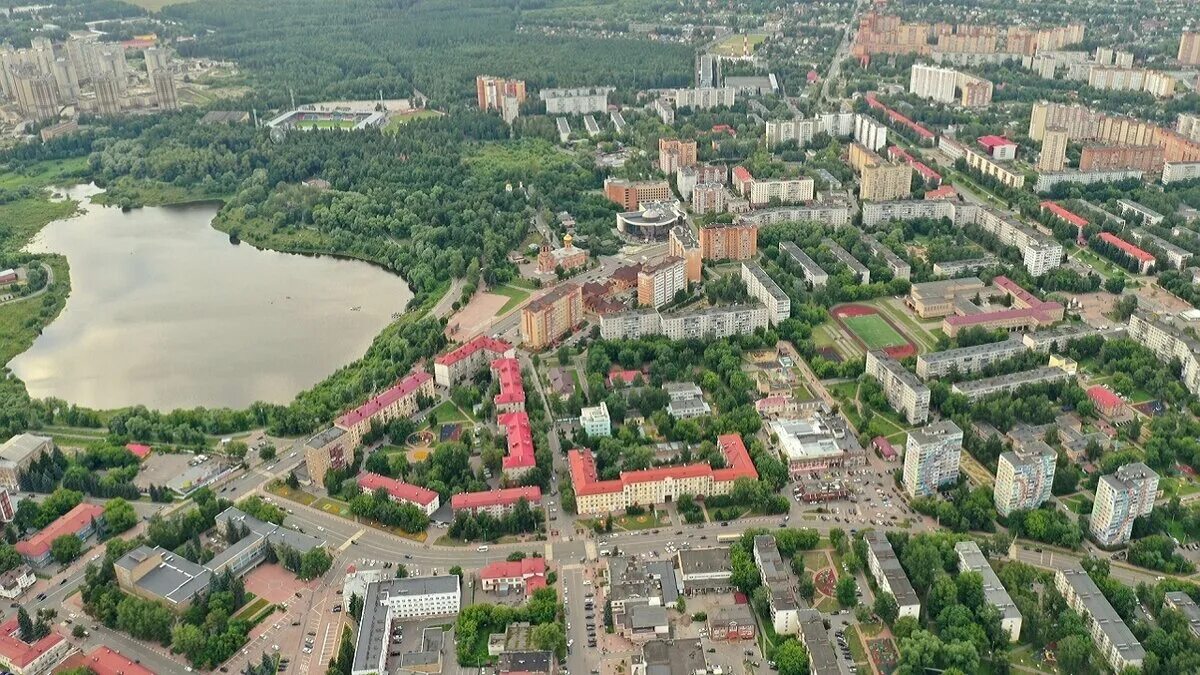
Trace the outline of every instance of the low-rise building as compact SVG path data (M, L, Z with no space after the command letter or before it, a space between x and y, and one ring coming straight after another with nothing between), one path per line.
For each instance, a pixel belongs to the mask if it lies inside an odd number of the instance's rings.
M1010 642L1018 641L1022 626L1022 617L1008 593L976 543L972 541L961 541L954 546L958 557L959 572L977 572L983 577L983 588L986 602L996 608L1000 615L1002 628L1008 633Z
M525 500L533 508L540 504L542 495L539 486L524 486L476 492L458 493L451 496L451 509L457 515L460 511L476 515L483 513L487 513L497 518L501 518L511 512L521 500Z
M969 299L981 293L987 287L977 276L912 284L906 303L920 318L936 318L953 314L956 303L962 299Z
M14 549L32 566L36 568L50 562L52 543L60 537L72 535L84 541L96 531L97 524L103 520L104 510L102 506L86 503L80 503L26 540L16 542Z
M758 210L738 216L738 220L744 222L751 222L761 226L794 221L813 221L836 228L849 225L851 217L851 207L847 204L814 202L807 205L786 206Z
M733 590L731 553L729 547L707 547L681 550L676 553L675 560L676 573L684 593L689 596L706 593L721 593Z
M994 503L998 513L1005 517L1018 510L1030 510L1038 507L1050 499L1056 467L1057 454L1047 444L1039 440L1033 440L1014 450L1004 452L999 456L994 493Z
M902 413L910 424L919 424L928 419L929 411L930 390L919 379L883 350L867 351L866 362L866 374L880 382L890 406L898 412Z
M934 494L943 486L957 481L959 474L959 465L964 432L950 420L942 420L920 428L910 430L907 437L903 469L903 484L909 495L915 498Z
M499 386L499 391L493 398L494 408L498 416L508 413L524 411L525 407L525 394L520 363L515 357L504 357L492 361L490 368L493 379Z
M484 566L479 572L482 587L484 591L506 594L512 591L519 591L528 596L538 589L546 586L547 564L543 557L527 557L516 561L497 561Z
M652 640L660 640L669 637L670 629L665 606L638 604L630 607L614 622L622 636L636 643L640 643Z
M858 279L859 283L865 285L870 283L870 272L868 268L847 251L833 239L827 237L822 239L821 243L838 261L847 266L850 270Z
M372 492L383 489L393 501L411 504L418 507L425 515L431 515L440 506L440 499L438 493L428 489L368 471L359 475L357 481L360 488L366 492Z
M86 653L78 652L71 654L56 671L61 672L77 668L86 668L91 675L155 675L152 671L126 656L106 646L100 645L95 647Z
M882 260L892 274L894 278L908 280L911 275L911 265L897 255L888 247L880 242L872 235L863 235L861 239L871 252Z
M607 178L604 183L604 192L606 197L622 207L627 211L637 211L642 203L660 202L671 199L672 195L669 183L665 180L630 181L616 178Z
M809 671L810 675L837 675L841 673L840 664L835 651L830 644L822 615L818 610L810 608L798 610L799 631L798 635L808 654Z
M955 383L951 388L952 392L966 396L971 402L994 394L1012 392L1023 386L1067 381L1074 378L1074 369L1055 366L1047 366L1026 371Z
M869 547L867 557L868 567L880 590L891 594L898 603L900 617L908 616L917 619L920 613L920 602L891 545L882 531L872 530L865 533L863 537Z
M1016 172L993 160L989 155L978 152L969 147L963 147L963 154L968 166L982 175L993 179L1005 186L1018 191L1024 187L1025 179L1024 174Z
M568 234L563 237L563 246L558 248L551 248L549 244L543 243L539 250L537 261L538 272L545 274L555 274L559 269L569 271L586 266L588 262L588 251L574 246L572 236Z
M749 605L743 604L722 605L707 612L706 624L710 639L716 641L751 640L756 637L756 623Z
M768 422L767 427L778 440L780 450L788 465L789 473L793 479L827 472L831 469L855 466L866 462L865 453L852 434L848 434L837 416L822 416L818 413L809 418L797 419L781 419Z
M0 447L0 486L11 491L20 490L19 475L25 471L32 463L43 455L53 452L55 446L53 440L49 437L23 433L13 436Z
M535 451L532 432L528 416L523 410L501 414L497 417L498 429L505 437L507 450L502 459L503 476L510 481L517 481L536 465Z
M1183 269L1193 257L1192 253L1175 245L1164 239L1139 228L1129 230L1129 237L1138 244L1161 252L1166 259L1169 266L1175 269Z
M805 280L815 289L826 285L828 280L828 274L810 257L793 242L789 241L779 243L779 249L790 257L799 267Z
M1042 300L1004 276L998 276L993 279L993 287L1009 296L1009 306L1002 309L984 310L960 297L953 303L954 315L943 318L942 329L947 336L954 337L962 330L973 327L994 330L1002 329L1012 331L1034 329L1050 325L1063 319L1065 309L1060 303Z
M1022 340L1029 349L1040 352L1063 351L1068 344L1076 340L1094 335L1106 336L1117 331L1106 331L1081 323L1076 323L1024 334Z
M1169 591L1164 594L1164 607L1178 611L1183 614L1189 625L1189 629L1195 637L1200 637L1200 606L1186 593L1182 591Z
M1102 232L1097 236L1103 242L1115 248L1133 260L1137 265L1139 274L1147 274L1156 266L1156 259L1154 255L1109 232Z
M11 600L17 598L34 585L37 580L31 568L23 563L0 575L0 596Z
M920 377L926 379L944 377L954 372L961 374L968 374L977 372L989 365L1018 356L1026 352L1028 348L1022 340L1021 336L1013 335L1008 340L918 355L915 373Z
M1076 566L1066 569L1059 569L1055 575L1055 586L1070 607L1081 615L1087 627L1094 644L1109 666L1119 673L1129 667L1140 668L1145 657L1146 651L1088 574L1080 567Z
M433 577L414 577L380 580L367 585L350 675L391 672L387 665L393 632L399 621L457 615L461 607L460 580L457 574Z
M589 436L596 437L604 437L611 436L611 422L606 403L603 400L598 406L582 408L579 419L580 426Z
M15 675L48 675L56 665L63 661L74 648L72 644L63 638L53 627L47 635L31 643L21 639L18 619L15 615L0 625L0 665Z

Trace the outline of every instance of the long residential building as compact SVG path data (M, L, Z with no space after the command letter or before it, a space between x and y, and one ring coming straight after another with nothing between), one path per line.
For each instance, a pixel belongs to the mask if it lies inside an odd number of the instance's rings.
M501 358L511 358L515 356L515 350L508 342L485 335L481 335L437 357L434 362L434 378L437 385L448 388L456 386L465 380L471 378L490 364L493 360Z
M1029 349L1041 352L1062 351L1069 343L1082 338L1097 335L1104 337L1119 331L1123 332L1124 328L1119 326L1115 330L1104 331L1082 323L1077 323L1024 334L1022 340Z
M1070 380L1074 377L1073 373L1063 368L1055 366L1046 366L1026 371L952 384L951 391L967 397L971 402L994 394L1012 392L1023 386L1038 384L1045 384Z
M957 103L965 107L976 107L985 106L991 103L993 86L990 81L952 69L915 63L910 70L909 92L919 97L943 103Z
M766 272L757 262L743 262L741 268L741 279L746 285L749 295L767 307L769 320L772 325L777 325L791 316L790 298Z
M866 374L880 382L890 406L898 412L902 413L910 424L917 424L925 422L929 415L930 390L917 377L902 366L899 362L882 350L867 351L866 360Z
M959 475L959 464L964 433L957 425L947 419L908 432L903 468L903 482L906 490L913 498L934 495L942 486L955 482Z
M384 490L392 500L404 504L412 504L428 516L438 509L440 499L438 493L428 489L368 471L362 473L358 476L357 483L364 492L373 492L380 489Z
M1042 441L1034 440L1015 450L1002 453L999 458L994 491L994 502L998 513L1005 517L1018 510L1030 510L1038 507L1050 498L1056 467L1057 453Z
M793 242L780 242L779 249L790 257L801 270L804 279L814 288L825 286L828 280L828 274L810 257Z
M963 155L968 166L983 175L994 179L1003 185L1016 190L1023 189L1025 182L1024 174L1016 172L997 162L987 155L976 151L972 148L963 146Z
M1128 668L1140 668L1145 657L1146 651L1085 570L1078 566L1058 570L1055 575L1055 587L1072 609L1079 613L1084 620L1094 644L1107 663L1115 672L1121 672Z
M863 537L868 546L867 560L869 569L880 590L892 594L900 608L898 616L918 619L920 614L920 601L904 571L889 541L881 530L869 530Z
M546 347L579 325L583 320L582 290L580 286L574 283L568 282L559 285L546 294L528 303L522 311L521 326L522 340L528 348L537 350Z
M1007 212L986 205L978 209L975 224L985 231L997 237L1001 244L1015 247L1021 252L1024 265L1032 276L1038 277L1059 266L1063 257L1063 247L1052 238L1022 223Z
M103 520L104 511L102 507L94 504L80 503L29 538L18 542L14 545L15 551L33 567L38 567L46 564L50 561L53 542L60 537L73 536L85 541L95 531L97 523Z
M880 258L888 268L894 278L908 280L911 276L911 267L908 262L896 255L891 249L880 242L872 235L863 235L861 239L872 253Z
M1127 180L1141 180L1145 174L1141 170L1133 169L1122 169L1083 171L1076 169L1069 169L1061 171L1040 173L1034 186L1034 191L1040 193L1046 193L1059 184L1072 184L1087 185L1096 183L1115 182Z
M813 202L807 205L786 206L757 210L747 213L740 214L736 219L741 222L747 222L762 226L786 222L803 222L810 221L824 224L836 228L849 225L851 217L851 210L848 204L834 203Z
M737 90L731 87L699 87L697 88L686 88L676 89L674 97L676 108L687 107L703 110L707 110L721 106L730 107L735 106Z
M604 193L607 198L619 205L626 211L637 211L642 203L661 202L673 198L669 183L665 180L632 181L614 178L607 178L604 182Z
M1194 161L1190 162L1168 162L1164 164L1162 179L1163 184L1166 185L1200 178L1200 161Z
M1097 485L1089 527L1091 534L1099 545L1106 547L1118 546L1127 542L1130 537L1134 520L1139 517L1151 515L1157 493L1159 478L1158 474L1140 461L1119 467L1113 474L1101 476Z
M795 177L791 178L763 179L755 179L751 185L748 197L752 207L760 207L775 202L784 204L809 201L813 199L815 184L813 179L804 177Z
M866 285L870 283L870 272L868 268L847 251L833 239L826 237L820 241L838 261L847 266L850 270L858 279L860 284Z
M920 218L937 219L946 218L955 221L956 207L954 202L943 200L925 200L903 200L863 203L862 208L862 223L864 228L872 229L879 224L895 221L906 221Z
M1190 252L1140 228L1134 228L1129 231L1130 238L1139 245L1153 248L1161 251L1163 256L1167 259L1168 265L1175 269L1182 269L1186 267L1193 256Z
M640 309L600 316L601 336L605 339L634 339L649 335L664 335L673 340L729 337L735 335L752 333L759 328L767 328L769 320L769 312L761 303L711 307L661 314L652 309Z
M682 494L703 497L730 493L736 479L744 477L757 480L758 474L740 436L730 434L717 437L717 445L725 457L725 468L715 469L705 462L621 472L617 479L600 480L594 456L590 450L573 449L568 454L571 477L576 496L577 510L580 515L598 515L623 511L631 506L650 506L676 500Z
M53 439L47 436L22 433L12 437L0 447L0 487L12 491L20 490L19 476L25 472L32 463L42 456L53 452L55 445Z
M945 377L953 371L962 374L974 373L993 363L1012 358L1028 351L1020 336L1011 336L1008 340L918 355L916 367L916 374L924 379Z
M392 634L402 621L440 617L451 617L459 613L461 606L460 579L456 574L433 577L414 577L386 579L369 583L363 601L363 607L357 635L353 661L350 670L351 675L365 675L390 672L386 665L393 646Z
M1137 310L1130 317L1128 324L1128 337L1142 344L1151 350L1162 363L1170 363L1172 359L1178 359L1182 365L1181 379L1186 388L1193 394L1200 394L1200 342L1177 326L1170 317L1163 319L1143 310Z
M556 89L541 89L538 94L539 98L545 102L546 113L551 115L568 114L574 114L579 115L591 113L603 113L607 111L607 95L613 91L613 87L586 87L584 88Z
M956 543L955 548L958 558L958 567L960 572L976 572L982 576L985 601L997 609L1000 615L1002 628L1008 633L1010 642L1018 641L1022 626L1022 617L1008 593L976 543L972 541L964 541Z
M542 497L540 488L536 486L525 486L477 492L458 493L451 496L451 508L456 515L460 512L466 512L475 515L482 513L487 513L495 517L499 518L511 512L520 501L524 500L532 507L539 505Z

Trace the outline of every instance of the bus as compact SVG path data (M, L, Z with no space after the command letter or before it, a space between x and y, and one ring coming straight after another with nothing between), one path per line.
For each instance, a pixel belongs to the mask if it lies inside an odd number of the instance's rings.
M731 543L740 540L742 535L740 534L721 534L716 537L716 541L719 543Z

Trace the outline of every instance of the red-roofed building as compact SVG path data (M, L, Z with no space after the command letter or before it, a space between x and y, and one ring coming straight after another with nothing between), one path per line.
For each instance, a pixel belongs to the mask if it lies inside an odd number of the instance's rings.
M103 518L103 507L93 504L81 503L28 539L17 543L14 548L33 566L39 566L49 562L52 542L61 536L72 535L84 540L95 531L94 522Z
M479 574L484 591L506 593L512 590L523 590L526 595L530 595L538 589L546 586L546 564L544 558L536 557L528 557L518 561L499 561L491 563L480 570Z
M431 515L440 505L439 494L431 490L372 472L365 472L360 474L357 481L360 488L367 492L374 492L379 489L384 489L394 501L413 504L419 508L427 515Z
M1017 144L1009 139L1000 136L992 135L987 135L977 138L978 143L986 150L988 155L994 159L999 160L1011 160L1015 159L1017 148Z
M451 510L456 514L461 511L476 514L485 512L498 518L510 512L521 499L525 499L532 507L540 504L542 495L539 486L525 486L485 491L454 494L451 498Z
M740 165L733 168L732 173L732 184L741 196L748 196L751 188L754 182L754 178L750 172L743 166Z
M874 92L869 92L864 96L869 107L883 111L890 121L911 131L922 141L931 143L935 140L936 136L933 132L902 114L888 107L878 100Z
M918 173L927 184L935 186L940 185L942 180L941 174L931 168L927 165L917 160L909 153L899 146L894 145L889 147L887 151L889 158L904 161Z
M1140 274L1148 274L1151 269L1155 266L1156 261L1154 256L1148 252L1108 232L1103 232L1099 234L1099 238L1106 243L1118 249L1138 262Z
M741 438L736 433L719 436L716 443L725 456L725 468L715 470L708 464L697 463L622 472L618 478L600 481L593 454L588 450L572 449L568 457L572 481L576 496L577 512L581 515L597 515L623 510L632 505L648 506L675 500L682 494L704 497L730 493L736 479L742 477L757 479L758 475Z
M1097 411L1104 417L1111 419L1121 417L1125 412L1125 403L1118 395L1105 386L1099 385L1093 385L1087 389L1086 393L1095 406Z
M526 395L523 386L520 364L516 358L502 358L491 362L491 370L493 377L499 382L500 392L493 398L497 414L524 411Z
M972 327L979 327L989 330L1002 329L1011 331L1038 328L1063 320L1064 308L1060 303L1041 300L1005 276L998 276L993 281L994 286L1008 294L1012 299L1012 307L1000 310L967 312L956 302L955 311L960 313L943 318L942 330L948 337L955 337L959 331Z
M626 386L630 386L635 382L636 378L641 377L644 382L647 379L645 374L639 370L612 370L608 376L608 384L609 388L613 388L618 382Z
M737 136L736 130L728 124L717 124L712 127L711 132L715 134L720 133L724 133L736 138Z
M438 357L434 360L434 377L437 385L448 388L457 385L462 381L471 377L496 359L515 357L515 350L508 342L484 335L481 335Z
M502 461L502 468L505 478L515 481L535 466L535 453L531 428L527 414L521 411L502 414L497 417L497 422L506 437L507 445L507 451Z
M80 653L72 654L55 672L62 672L73 669L86 667L96 675L155 675L152 671L131 660L106 646L98 646L86 654Z
M18 638L19 626L15 615L0 625L0 663L9 671L18 675L39 675L49 672L70 653L73 648L71 644L65 640L52 628L50 633L34 643L27 643Z
M1040 203L1040 208L1042 212L1048 212L1060 219L1077 228L1077 238L1082 237L1084 228L1089 224L1089 221L1082 217L1051 201L1047 200Z
M129 443L124 447L128 450L140 460L144 460L151 453L152 449L150 446L142 444Z
M931 190L927 191L924 196L924 200L952 200L957 198L958 194L955 188L951 185L946 184Z
M879 453L881 457L887 461L891 461L896 459L898 455L894 448L888 440L881 436L877 436L872 441L872 447Z
M417 372L409 375L392 387L354 409L344 414L335 421L335 426L345 431L347 436L344 440L351 448L359 446L363 437L369 430L372 422L382 425L387 423L393 419L414 416L418 411L418 397L432 398L434 394L433 377L425 372Z
M806 75L806 81L808 85L813 85L820 81L820 75L814 70L810 70Z

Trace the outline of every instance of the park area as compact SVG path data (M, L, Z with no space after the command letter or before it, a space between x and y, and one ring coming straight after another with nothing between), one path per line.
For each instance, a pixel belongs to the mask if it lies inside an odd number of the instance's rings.
M917 354L916 347L895 324L873 307L862 305L843 305L833 308L831 313L837 323L867 350L884 349L892 358L900 359Z
M723 56L738 57L743 55L746 48L752 55L757 48L767 37L761 34L735 34L727 38L715 46L712 50L713 53Z

